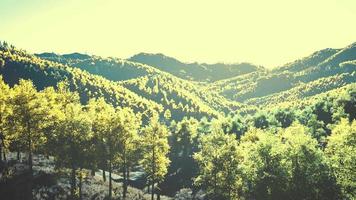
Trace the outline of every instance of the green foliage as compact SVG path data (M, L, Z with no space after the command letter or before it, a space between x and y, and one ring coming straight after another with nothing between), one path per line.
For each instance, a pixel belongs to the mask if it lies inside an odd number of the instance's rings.
M5 84L2 78L2 76L0 76L0 92L1 90L0 97L0 161L2 161L2 157L6 158L6 150L8 149L9 145L9 144L12 140L11 135L11 124L10 117L12 114L12 109L13 109L10 102L10 99L12 95L12 91L7 84Z
M295 119L295 113L294 115L293 111L287 110L277 109L274 113L274 117L282 128L284 128L288 127L292 124Z
M275 135L271 133L262 131L261 129L251 129L241 138L241 142L239 146L239 151L242 157L240 165L243 172L243 181L247 183L241 186L244 196L259 199L283 199L286 197L284 193L287 189L288 177L288 172L284 164L284 154L280 139Z
M65 118L60 121L57 127L56 134L57 132L56 143L56 154L55 154L58 164L70 168L78 169L79 168L88 167L83 165L86 161L87 157L86 155L91 150L87 147L90 147L89 143L92 137L94 136L91 130L92 122L88 115L83 111L83 107L79 104L71 103L66 105L62 108Z
M97 98L102 97L109 103L115 106L128 107L132 108L136 112L142 112L144 116L148 118L153 113L159 112L163 110L163 107L154 102L144 98L136 94L117 83L88 73L79 69L70 67L62 64L40 59L40 58L30 55L25 52L16 49L0 48L0 58L5 60L5 67L0 68L0 72L3 76L3 80L11 86L17 84L20 79L31 79L36 87L41 90L49 86L55 87L59 83L63 81L67 81L68 87L71 91L79 92L81 103L87 103L90 98Z
M18 145L22 147L22 149L29 153L28 161L32 173L32 154L39 146L44 144L47 138L44 135L44 130L48 123L47 117L49 111L46 105L46 101L42 93L37 93L36 89L31 81L20 80L19 84L14 86L13 91L12 105L13 111L11 119L13 122L14 137L17 138L13 141Z
M176 154L180 154L184 157L191 155L194 150L194 146L192 145L196 144L196 141L198 134L197 130L198 126L198 122L196 119L192 118L188 119L189 118L185 118L176 125L176 129L172 134L172 138L173 142L172 147L173 147Z
M203 116L218 116L220 111L227 112L242 106L237 103L231 102L212 91L204 91L200 85L193 82L180 79L167 73L154 68L154 67L142 64L114 58L103 58L95 56L79 55L54 55L45 53L37 55L45 59L58 62L84 70L94 74L100 75L112 81L118 81L123 86L146 98L158 103L171 112L171 116L176 120L180 120L185 116L190 116L199 118Z
M112 172L121 172L123 179L123 199L126 194L131 168L143 169L153 196L159 190L171 195L182 188L190 188L194 191L202 190L211 199L355 199L355 137L356 99L354 50L355 44L339 50L328 49L275 70L269 71L260 69L232 78L211 83L203 83L184 80L150 66L114 58L103 58L76 53L66 55L44 54L40 55L44 60L4 43L0 43L0 50L0 151L0 164L4 163L8 151L27 152L29 165L32 170L32 153L55 156L57 168L67 172L70 168L71 197L81 197L81 184L85 169L109 171L109 199L112 195ZM196 194L186 191L190 198ZM170 124L169 129L163 124Z
M167 127L159 122L157 116L153 116L150 121L148 125L146 125L142 131L142 139L141 143L143 151L143 157L141 163L147 175L147 179L152 186L152 198L155 190L155 184L162 182L164 178L168 171L168 167L170 162L169 158L167 157L170 148L168 142L168 137L169 133Z
M200 151L195 154L194 158L197 162L199 166L199 170L198 175L195 180L196 184L205 188L211 199L237 199L239 193L238 186L242 184L239 175L239 169L238 165L239 161L239 155L237 151L237 141L235 135L226 135L218 124L214 123L211 133L203 136L200 139Z
M347 199L352 199L356 198L356 184L355 180L356 174L355 170L356 162L356 123L355 119L351 124L346 119L342 119L340 123L334 126L332 130L332 134L327 138L328 141L327 146L325 151L328 158L329 163L337 180L337 184L341 187L342 191L343 197Z
M218 81L211 84L207 85L207 90L214 90L223 96L231 100L247 103L251 105L259 105L266 106L273 105L277 103L292 102L296 103L299 100L329 91L355 82L355 43L342 49L327 49L314 53L310 56L304 58L275 69L271 71L258 71L235 77L228 79Z
M290 184L287 193L292 195L294 199L336 199L338 194L334 183L334 179L330 174L330 170L323 152L318 146L318 142L310 136L306 127L295 123L294 125L286 129L280 133L282 144L281 148L286 152L284 152L286 168L288 173Z

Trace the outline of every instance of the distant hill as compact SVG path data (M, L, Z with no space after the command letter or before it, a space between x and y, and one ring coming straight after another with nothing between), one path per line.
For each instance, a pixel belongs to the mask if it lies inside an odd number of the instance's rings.
M272 71L277 72L288 71L292 72L296 72L301 71L307 68L315 66L321 63L331 56L337 53L341 49L334 49L329 48L318 51L317 51L308 56L294 61L290 63L288 63L280 67L278 67L272 70Z
M162 113L164 110L163 106L142 97L117 83L96 75L91 74L82 70L58 63L41 59L26 52L12 47L4 46L0 46L0 64L1 62L0 73L6 82L11 86L18 83L19 79L29 79L33 81L38 90L50 86L55 86L62 81L68 81L71 91L77 91L80 95L82 103L86 103L90 98L103 97L110 103L116 106L129 107L136 111L141 113L145 116L149 116L154 112Z
M32 55L12 47L0 47L0 64L4 65L0 71L7 83L14 84L21 78L33 80L37 87L41 89L46 86L54 86L60 81L65 80L69 81L72 89L78 91L84 103L91 97L103 96L110 102L118 106L128 106L140 112L147 113L157 111L162 114L169 109L172 115L172 119L179 120L186 116L199 118L204 117L218 117L231 112L249 113L257 111L257 107L264 107L287 102L293 102L312 97L356 82L356 43L341 49L325 49L271 70L245 63L239 64L214 64L184 63L162 54L149 54L143 53L135 55L128 60L110 57L108 58L78 53L65 54L47 53Z
M356 82L356 42L342 49L325 49L314 53L306 57L287 64L281 67L268 71L259 71L215 82L207 86L206 90L214 90L223 96L231 100L241 102L257 105L268 103L275 103L278 98L278 102L304 98L314 95L352 83Z
M70 66L75 67L93 74L102 76L108 80L115 81L122 86L129 89L139 95L155 102L170 110L174 119L180 119L186 116L193 116L199 118L203 116L219 116L221 112L226 113L234 110L243 108L244 106L237 102L229 101L214 91L203 92L203 84L182 79L148 65L131 61L124 60L116 58L104 58L97 56L84 57L81 59L71 57L67 58L61 55L46 54L36 54L41 58L61 63Z
M90 56L85 54L81 54L77 53L61 55L50 53L44 53L40 54L34 54L43 59L49 60L55 62L57 62L84 70L90 73L100 75L109 79L113 81L118 81L131 79L136 78L150 74L157 74L158 70L152 67L138 63L133 62L117 58L104 58L97 56Z
M178 60L174 58L166 56L162 54L158 54L140 53L128 59L135 62L143 63L152 66L156 68L170 73L178 77L189 80L197 81L210 82L230 78L236 76L245 74L263 69L264 68L248 63L225 64L223 63L210 64L202 63L185 63Z

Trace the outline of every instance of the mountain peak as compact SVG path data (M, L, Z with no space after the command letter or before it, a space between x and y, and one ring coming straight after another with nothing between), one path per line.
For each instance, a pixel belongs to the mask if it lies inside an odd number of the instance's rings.
M90 56L89 55L76 52L68 54L62 54L63 57L71 59L88 59L92 57Z
M244 74L259 70L261 68L249 63L239 63L231 64L219 63L211 64L194 62L190 63L186 63L179 60L175 58L167 56L161 53L151 54L153 53L140 53L133 56L128 60L132 61L137 62L149 65L159 69L170 73L184 79L207 82L225 79Z

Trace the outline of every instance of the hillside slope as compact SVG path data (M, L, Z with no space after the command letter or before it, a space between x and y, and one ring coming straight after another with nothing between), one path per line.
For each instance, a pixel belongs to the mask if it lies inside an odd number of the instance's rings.
M177 73L181 78L174 76L175 70L185 68L192 74L208 70L212 68L221 68L216 65L208 65L185 64L173 58L167 57L162 54L139 54L128 60L113 58L105 58L77 53L60 55L53 53L44 53L33 56L13 48L2 48L1 53L5 64L1 71L6 81L13 85L20 78L32 79L36 85L40 89L46 86L53 86L61 80L70 80L72 89L80 92L83 102L87 101L89 97L96 97L104 95L107 100L115 105L127 105L143 113L157 111L162 114L169 109L173 119L179 120L186 116L190 116L198 118L205 117L217 117L230 112L236 112L247 113L256 110L256 106L263 106L306 98L352 83L356 82L355 72L356 68L356 42L342 49L325 49L314 53L308 56L272 70L257 67L249 71L239 72L237 76L209 83L186 80L187 76ZM164 67L155 67L140 63L146 57L150 64L165 63ZM210 78L206 78L198 78L206 81ZM227 69L227 65L220 69ZM223 74L227 70L222 70Z
M33 81L36 87L40 90L49 86L55 86L62 81L67 81L71 90L76 91L80 94L81 100L85 104L90 98L103 97L109 102L115 106L130 107L136 111L148 116L153 112L162 112L164 107L154 102L144 98L136 94L128 89L117 83L106 79L100 76L93 75L87 72L58 63L41 59L26 53L26 52L12 47L4 46L0 46L0 61L1 65L0 72L7 84L12 85L18 83L19 79L29 79Z
M93 74L99 75L113 81L117 81L117 83L141 96L151 100L161 105L166 109L170 109L173 119L181 119L185 116L192 116L198 118L205 116L212 117L217 117L224 113L228 113L237 109L242 109L249 110L245 106L237 102L230 101L220 95L214 91L205 91L202 83L182 79L168 73L147 65L130 61L114 58L102 58L98 56L88 56L77 54L78 53L64 55L50 54L47 53L43 54L36 54L41 58L62 63L71 66L87 71Z
M162 54L158 54L140 53L129 58L129 60L149 65L161 70L168 72L178 77L188 80L207 82L217 81L218 80L225 79L244 74L261 70L264 68L248 63L225 64L223 63L208 64L204 63L185 63L180 61L176 59Z
M347 84L356 82L355 72L356 70L356 42L342 49L327 49L315 52L311 55L287 64L283 66L270 71L267 70L255 72L215 82L206 86L206 90L215 90L220 94L230 100L255 105L285 101L293 99L300 99L321 93Z
M59 81L67 80L72 90L79 92L83 103L87 102L89 98L104 96L106 100L116 106L127 106L147 116L156 111L163 117L165 111L169 109L173 120L180 120L185 116L189 116L199 118L204 117L219 117L223 112L227 113L243 106L241 104L228 101L223 97L215 93L203 93L199 84L178 78L149 66L138 63L112 58L103 58L95 56L88 56L84 54L74 54L60 55L49 53L38 55L49 60L37 57L12 47L1 46L0 59L3 60L3 66L0 71L7 83L13 85L17 83L19 79L31 79L39 90L49 86L55 86ZM158 83L155 88L151 83ZM162 98L164 94L168 99Z

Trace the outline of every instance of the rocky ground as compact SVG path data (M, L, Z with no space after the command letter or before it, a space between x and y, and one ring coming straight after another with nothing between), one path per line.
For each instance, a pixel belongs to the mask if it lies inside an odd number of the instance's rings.
M32 188L33 199L38 200L57 200L68 199L70 193L69 170L59 170L55 168L54 162L53 158L47 158L41 155L34 156L34 175ZM29 179L30 175L28 172L28 167L25 160L17 160L15 154L9 154L7 162L2 164L0 168L0 200L18 200L26 199L30 193ZM83 170L86 172L87 176L83 179L82 190L83 199L98 200L105 199L108 193L108 181L103 181L102 171L97 171L93 177L88 170ZM130 186L128 189L127 199L138 200L150 199L150 194L143 192L146 190L141 190ZM114 199L121 199L122 193L122 184L117 182L113 182L113 193ZM133 179L140 177L143 173L139 171L132 173ZM116 180L121 178L118 174L113 174L114 179ZM173 198L161 196L161 200L168 200Z

